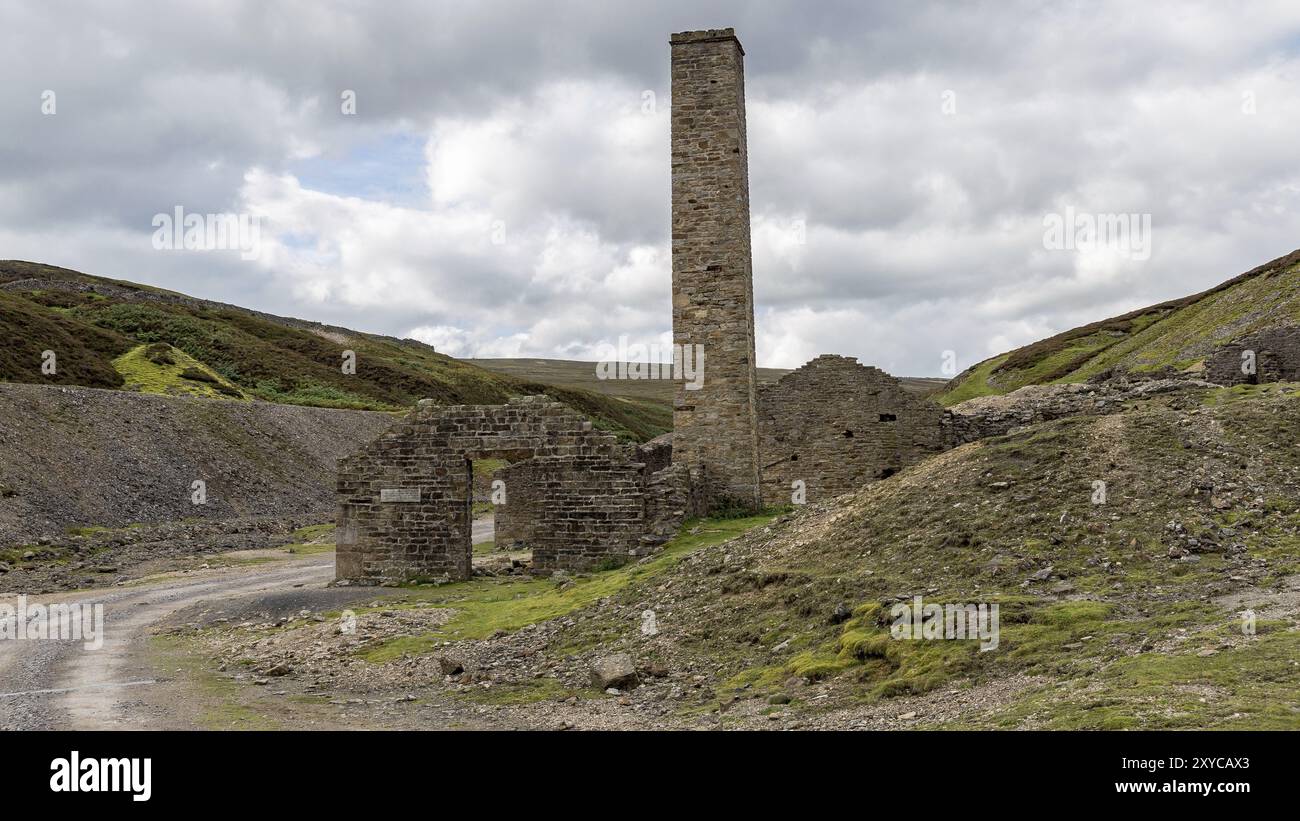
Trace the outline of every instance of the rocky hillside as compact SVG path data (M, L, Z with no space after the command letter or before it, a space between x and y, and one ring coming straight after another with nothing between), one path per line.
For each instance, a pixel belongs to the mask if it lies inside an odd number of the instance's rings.
M211 395L306 406L376 410L402 410L424 397L448 404L504 403L510 396L546 393L592 419L597 426L628 440L645 441L671 429L671 410L660 403L629 397L614 397L489 371L438 353L426 344L277 316L128 282L97 277L57 267L21 261L0 261L0 381L97 387L173 395ZM48 375L41 370L43 351L56 353L57 372ZM355 374L343 373L343 351L356 353Z
M1229 280L1207 291L1076 328L976 364L952 380L938 398L946 406L979 396L1003 394L1028 385L1081 382L1118 374L1202 374L1207 357L1223 346L1261 331L1300 324L1300 251L1296 251Z
M643 685L623 694L621 714L670 724L695 717L726 726L1111 728L1300 727L1300 452L1291 446L1300 427L1300 385L1200 389L1134 402L1123 412L1048 421L950 451L833 502L800 511L731 541L704 548L562 619L505 637L441 649L468 659L523 658L504 695L535 692L535 675L559 676L559 697L586 692L588 671L613 654L630 655ZM910 641L890 638L891 607L917 596L931 604L999 604L1001 637L996 648L982 653L978 641ZM1241 628L1246 608L1256 613L1253 634ZM654 611L657 633L643 631L646 611Z
M59 535L70 529L177 520L316 514L323 520L334 513L335 461L383 432L393 421L391 414L235 401L159 396L107 390L0 383L0 545L29 542L42 535ZM198 479L205 483L206 503L194 504L193 484Z

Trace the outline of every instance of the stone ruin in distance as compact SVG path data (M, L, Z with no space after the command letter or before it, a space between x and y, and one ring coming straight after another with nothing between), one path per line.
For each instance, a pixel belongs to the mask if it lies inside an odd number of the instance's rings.
M531 549L534 573L609 567L647 555L671 538L686 519L722 509L750 509L791 504L793 487L800 483L807 502L826 500L886 476L956 442L948 414L936 404L905 392L895 378L847 357L823 355L767 386L756 380L752 265L742 45L731 28L671 35L672 309L674 344L703 347L703 386L692 391L678 374L674 397L674 433L644 445L623 445L566 407L543 396L520 397L498 406L437 406L426 399L391 429L339 464L336 579L365 584L468 578L472 572L472 460L506 459L506 502L498 507L497 540L513 549Z

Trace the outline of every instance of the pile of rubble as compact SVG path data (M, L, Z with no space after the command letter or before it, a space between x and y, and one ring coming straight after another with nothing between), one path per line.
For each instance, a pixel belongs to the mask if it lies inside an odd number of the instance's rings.
M1004 395L980 397L965 401L950 408L949 420L956 445L991 436L1001 435L1032 424L1077 415L1103 415L1122 411L1126 403L1147 399L1160 394L1198 395L1205 389L1219 386L1198 380L1164 378L1138 381L1111 381L1099 384L1077 383L1027 386Z

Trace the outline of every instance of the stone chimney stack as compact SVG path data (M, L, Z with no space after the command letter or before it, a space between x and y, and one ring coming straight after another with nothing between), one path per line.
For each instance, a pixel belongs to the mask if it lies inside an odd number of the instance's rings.
M673 462L703 469L711 508L730 505L757 509L761 503L757 424L753 292L742 47L732 28L678 33L671 36L671 100L673 341L685 349L688 362L693 351L703 351L701 388L691 390L692 381L679 374L675 384Z

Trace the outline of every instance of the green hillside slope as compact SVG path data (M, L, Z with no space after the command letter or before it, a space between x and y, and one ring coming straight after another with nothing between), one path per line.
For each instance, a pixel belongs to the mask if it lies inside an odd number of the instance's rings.
M915 721L884 726L1040 728L1300 728L1300 621L1300 508L1293 494L1300 454L1275 444L1300 425L1300 385L1277 384L1205 390L1201 395L1143 402L1119 415L1060 419L946 452L829 504L813 507L697 555L614 595L609 606L591 610L552 632L546 652L558 660L580 648L593 656L616 651L675 670L708 671L712 701L722 726L742 726L761 709L832 727L910 711ZM892 606L916 596L934 604L999 603L1000 643L983 652L978 641L910 641L891 638ZM669 614L653 637L642 636L632 615L647 609ZM1095 480L1107 482L1105 503L1097 503ZM1241 627L1247 608L1258 614L1250 629Z
M1264 328L1300 322L1300 250L1240 275L1210 290L1076 328L979 363L953 379L937 398L946 406L978 396L1006 393L1024 386L1061 382L1080 382L1112 372L1198 371L1204 360L1217 347Z
M599 427L625 439L644 441L671 429L671 410L655 400L607 396L492 372L441 354L427 344L271 315L149 287L29 262L0 260L0 381L59 384L203 395L214 393L286 404L397 411L427 397L444 404L496 404L520 394L545 393L587 415ZM182 372L160 371L140 355L140 347L162 344L175 348L191 369L188 379ZM41 372L42 352L49 350L56 353L58 369L53 375ZM356 353L355 374L343 373L344 350Z

